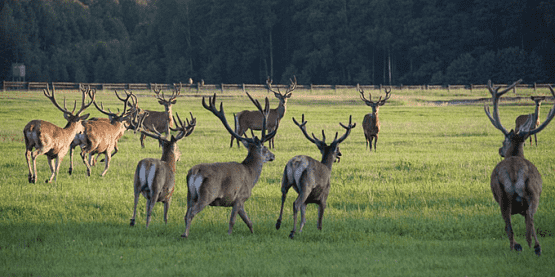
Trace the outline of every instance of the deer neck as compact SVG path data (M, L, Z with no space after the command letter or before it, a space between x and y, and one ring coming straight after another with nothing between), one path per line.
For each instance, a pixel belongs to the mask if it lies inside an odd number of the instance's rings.
M259 153L255 146L251 146L248 153L247 157L243 160L242 164L247 168L254 178L251 188L252 187L257 183L258 179L261 174L264 162L263 158Z
M337 158L335 154L335 149L332 149L328 147L323 151L321 163L325 165L330 171L331 173L332 166L336 159Z
M76 134L84 132L84 128L81 121L69 121L63 129L62 129L64 133L68 134L70 137L74 137Z
M280 99L280 103L279 103L277 108L276 109L277 115L279 119L283 118L286 112L286 104L285 100L281 101Z
M517 135L512 136L514 137L509 138L508 137L504 143L504 146L499 149L500 155L504 157L505 159L511 157L520 157L524 158L524 141L527 139L521 137Z
M172 127L173 127L174 121L173 123L172 110L172 106L173 105L169 104L165 106L166 113L168 117L169 126Z
M170 142L164 141L163 144L163 152L162 156L160 160L166 162L170 168L172 172L176 173L176 163L178 158L177 151L178 153L177 144L174 142Z

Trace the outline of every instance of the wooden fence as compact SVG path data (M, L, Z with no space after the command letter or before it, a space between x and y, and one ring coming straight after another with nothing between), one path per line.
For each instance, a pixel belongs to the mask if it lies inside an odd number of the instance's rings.
M99 90L151 90L156 87L158 87L164 90L169 90L178 87L192 89L198 92L219 90L223 92L227 90L259 90L266 89L265 84L202 84L204 83L186 84L179 83L169 84L139 83L83 83L61 82L18 82L3 81L1 91L16 90L40 90L45 89L50 86L59 89L71 89L78 90L80 84ZM390 88L396 90L435 90L439 89L454 90L466 89L470 90L477 89L487 89L486 84L472 85L396 85L392 86L374 85L361 85L360 88L368 90L380 90L384 88ZM355 89L356 85L302 85L298 84L296 89L317 90ZM547 88L550 84L518 84L515 89L522 88L534 89L535 92L537 88ZM287 85L278 84L272 85L274 88L285 89ZM496 84L493 86L507 86L507 84Z

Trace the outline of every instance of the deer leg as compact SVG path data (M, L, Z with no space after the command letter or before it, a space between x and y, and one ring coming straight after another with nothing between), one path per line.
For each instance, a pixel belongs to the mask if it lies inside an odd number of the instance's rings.
M51 183L55 175L55 168L54 164L55 160L49 156L47 154L48 163L51 171L51 175L50 178L45 181L47 183Z
M187 206L187 210L186 214L184 218L186 228L185 232L180 236L186 238L187 238L189 234L190 226L191 228L191 223L195 215L204 209L204 207L208 204L201 204L200 200L195 203L192 202L194 201L190 198L190 194L188 194L187 197L188 202Z
M25 155L28 167L29 174L28 175L28 179L29 183L33 183L35 182L32 168L31 169L32 160L34 161L34 159L32 159L32 153L30 149L27 148L25 152Z
M535 145L537 146L537 134L534 134ZM530 137L530 139L531 139L531 138ZM531 143L531 142L530 141L530 143Z
M110 165L111 155L109 153L112 151L106 151L105 154L105 168L101 175L103 178L107 172Z
M526 237L529 247L533 246L532 245L532 237L534 238L535 242L534 246L535 252L536 255L540 256L541 254L541 247L537 238L537 236L534 225L534 221L533 216L535 211L536 210L531 207L526 211L525 217L526 229Z
M376 144L377 146L378 136L376 133L374 143L374 149L375 153L377 151Z
M251 233L253 233L253 226L251 220L249 219L247 214L245 210L243 205L240 205L238 209L239 216L241 217L241 218L245 223L248 227Z
M90 176L91 173L90 162L92 158L92 154L90 153L87 161L87 154L84 149L81 154L83 162L87 169L87 176Z
M140 139L141 147L144 148L145 148L144 142L144 138L146 137L145 135L141 133Z
M230 217L229 227L228 234L231 234L232 232L233 227L235 223L235 219L238 211L239 209L239 204L235 204L232 208L231 214Z
M516 243L515 239L514 238L514 234L511 221L511 207L512 203L511 202L507 197L507 195L504 195L500 201L499 204L500 204L502 216L505 222L505 230L507 234L508 238L510 242L510 248L511 250L522 251L522 248L520 244Z
M297 217L297 213L300 209L301 211L301 221L299 233L302 232L302 228L304 224L304 214L306 210L306 204L304 204L309 194L304 191L300 191L299 195L293 204L293 223L294 227L289 236L293 240L296 230Z
M147 212L146 223L146 229L147 227L148 229L151 218L151 213L153 209L156 202L156 199L152 199L155 197L151 197L150 199L147 199L146 212ZM153 193L152 193L152 195L157 195Z
M283 175L282 180L282 186L281 190L282 192L280 212L279 217L275 225L277 230L279 230L281 225L282 218L284 206L284 202L285 202L288 191L291 187L291 185L288 179L287 175L287 171L288 169L286 168Z
M318 215L317 228L318 230L322 230L322 223L325 207L326 209L326 202L324 201L320 203L318 209Z
M164 203L164 221L166 225L167 223L167 213L168 213L171 202L171 198L170 198L165 202Z
M69 172L68 170L69 175L71 175L73 170L73 154L75 146L73 144L71 145L70 146L69 151L70 163Z
M132 218L130 221L130 225L132 228L135 224L135 222L137 207L138 203L140 194L139 187L136 185L140 185L137 183L138 181L136 177L135 182L134 199L134 203L133 214Z
M365 134L364 133L365 139L365 145L366 145L365 149L368 149L369 141L369 137ZM370 150L371 152L371 148L370 146Z

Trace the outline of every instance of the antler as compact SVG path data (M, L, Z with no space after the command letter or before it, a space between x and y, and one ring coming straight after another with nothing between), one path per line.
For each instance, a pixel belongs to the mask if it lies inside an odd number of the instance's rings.
M356 127L356 123L352 124L352 116L351 114L349 118L349 122L348 126L343 125L341 122L339 123L346 131L344 135L338 139L337 138L338 133L336 131L336 135L334 141L333 140L332 144L338 144L345 140L349 135L351 130L352 129Z
M525 134L529 135L533 135L539 132L545 128L548 125L555 115L555 103L554 101L554 105L548 114L546 118L542 124L536 128L525 132ZM539 106L537 104L536 107L536 112L535 112L533 117L532 122L536 122L537 120ZM552 95L555 99L555 92L552 86L548 85ZM530 127L534 126L531 123Z
M299 127L307 139L311 142L317 145L319 148L327 145L325 142L325 133L323 129L322 131L322 135L323 139L321 140L317 139L314 134L313 132L312 134L312 138L309 136L306 130L306 126L307 121L304 120L304 114L302 114L302 123L300 124L296 121L294 117L293 118L294 123ZM339 144L340 143L346 139L350 133L351 129L356 127L356 123L352 124L352 116L349 117L349 122L348 126L343 125L345 124L339 123L342 127L346 129L346 133L341 137L337 140L338 134L338 132L336 132L335 137L333 141L330 145L334 144L335 145Z
M175 135L175 140L179 140L190 135L193 132L196 125L196 117L195 119L190 111L191 118L191 122L186 117L186 121L187 125L184 125L177 112L176 113L178 121L175 120L175 115L173 118L174 122L176 122L176 128L169 128L173 131L179 131L179 132L176 137Z
M234 132L229 125L226 119L225 114L223 107L223 102L220 103L220 110L218 111L215 106L216 98L216 94L214 93L213 97L208 97L208 106L205 101L205 97L202 98L202 104L204 108L210 111L219 118L226 129L232 136L242 141L249 143L254 143L256 138L251 138L243 137ZM271 139L277 133L278 125L273 131L268 134L265 134L266 130L266 122L269 112L269 102L267 96L265 99L265 109L263 110L258 100L253 99L247 92L247 94L254 104L263 115L264 117L263 122L262 135L261 139L262 143Z
M268 88L268 90L274 93L276 97L284 97L288 98L291 97L292 91L296 89L297 83L296 76L293 76L293 79L290 79L291 83L284 94L281 94L281 93L278 87L278 91L274 91L272 88L272 84L273 80L272 80L268 77L267 81L266 79L266 84Z
M489 107L486 103L484 106L484 109L486 114L490 120L493 125L498 129L505 135L509 133L502 125L499 118L499 113L498 106L500 97L518 84L523 80L521 79L509 86L504 90L500 92L497 91L501 88L499 86L494 88L491 83L491 80L488 80L487 86L492 96L493 105L494 109L493 112L493 116L490 114Z
M82 102L81 107L75 115L74 112L76 108L76 100L74 103L74 107L72 111L70 112L67 110L66 105L65 96L64 99L64 108L60 107L55 98L55 92L54 85L52 85L52 91L51 93L49 89L47 84L47 88L43 90L44 95L61 111L66 115L79 116L81 112L82 112L91 105L94 100L94 92L92 97L91 98L91 102L87 104L85 104L85 102L87 91L84 87L84 86L80 84L80 89L82 92ZM90 91L90 86L89 89Z
M158 86L156 83L155 86L153 89L154 93L156 94L156 98L161 101L166 102L171 102L176 99L179 94L180 96L180 88L175 86L174 90L172 93L172 94L168 100L166 100L164 94ZM160 94L161 91L161 96Z
M360 98L369 106L377 105L380 106L384 105L386 101L390 98L391 94L390 95L391 89L392 88L384 88L384 90L386 94L385 99L384 97L383 101L381 95L377 102L373 102L371 99L372 97L371 93L368 93L369 97L369 99L367 99L365 98L363 89L361 88L359 84L357 84L357 90L360 94Z
M124 107L122 112L120 116L119 112L119 108L117 109L118 111L117 113L113 113L108 107L108 111L104 110L102 101L99 108L95 100L93 102L95 106L100 112L105 114L109 116L110 117L120 117L124 115L126 113L127 109L127 105L129 100L133 94L124 90L126 95L126 97L124 98L120 97L116 89L115 91L114 89L116 97L121 101L124 102ZM88 95L92 98L91 93L90 91ZM92 94L96 92L95 90Z

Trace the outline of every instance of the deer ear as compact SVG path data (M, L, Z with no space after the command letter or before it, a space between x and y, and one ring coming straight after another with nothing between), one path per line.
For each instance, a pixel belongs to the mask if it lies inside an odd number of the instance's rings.
M158 100L159 104L164 105L164 102L160 100L159 101Z
M248 149L249 145L249 143L245 140L241 140L242 144L243 142L244 147Z
M80 116L80 120L86 120L89 116L91 114L87 114Z
M175 104L176 102L176 100L174 100L170 102L172 103L170 104Z

